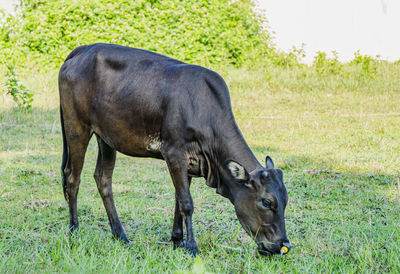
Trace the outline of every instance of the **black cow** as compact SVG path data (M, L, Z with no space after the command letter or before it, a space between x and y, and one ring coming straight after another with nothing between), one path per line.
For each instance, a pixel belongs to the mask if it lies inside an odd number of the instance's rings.
M94 176L108 216L113 235L124 242L128 241L118 217L112 195L112 175L117 151L130 156L162 159L166 161L175 187L175 211L172 238L175 247L182 246L195 255L198 251L192 228L193 201L190 192L191 177L205 177L208 186L215 188L217 192L231 201L235 208L238 219L248 234L253 236L261 254L286 253L291 247L285 231L284 212L288 197L283 181L282 171L274 168L271 158L266 157L266 167L261 166L247 145L235 121L231 108L229 92L224 80L215 72L202 67L185 63L153 52L110 44L92 44L78 47L69 54L59 72L60 111L64 146L62 167L63 187L65 197L69 205L71 230L78 228L77 199L81 172L88 143L92 135L96 136L99 148L97 164ZM186 241L183 241L183 220L186 227Z

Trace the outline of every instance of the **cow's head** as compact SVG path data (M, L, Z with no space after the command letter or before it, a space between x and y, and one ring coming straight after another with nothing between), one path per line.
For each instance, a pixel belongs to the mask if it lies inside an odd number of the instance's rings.
M235 196L233 201L236 213L241 224L249 235L253 237L257 243L259 252L264 255L280 253L282 248L287 252L291 246L286 234L285 227L284 213L286 205L288 201L288 195L283 182L283 172L279 169L275 169L271 157L266 157L266 167L257 169L249 173L242 165L234 161L228 161L227 165L230 172L235 181L242 186Z

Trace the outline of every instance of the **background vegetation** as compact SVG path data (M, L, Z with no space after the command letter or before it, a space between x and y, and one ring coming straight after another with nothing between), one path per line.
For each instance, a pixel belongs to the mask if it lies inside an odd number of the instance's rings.
M252 13L250 1L138 1L102 2L94 5L94 1L52 1L24 0L21 14L5 20L0 29L0 81L3 85L3 95L0 99L0 253L0 272L111 272L171 272L195 268L218 272L400 272L400 185L398 168L400 164L400 97L400 63L389 63L356 53L353 62L344 64L320 52L311 66L301 64L302 49L294 49L290 54L283 54L274 49L269 34L260 27L261 18ZM255 252L255 245L240 226L230 203L205 185L203 179L196 180L192 186L195 206L194 227L201 254L202 266L182 250L174 251L168 241L172 224L174 191L165 163L157 160L130 158L119 154L114 175L114 189L117 208L132 245L128 248L112 240L105 211L92 176L98 151L93 139L90 143L83 173L78 205L81 227L79 235L68 237L68 210L62 194L59 170L61 159L61 137L58 112L57 68L72 48L94 42L111 42L154 50L180 59L214 68L225 78L230 89L235 117L246 139L260 161L267 155L271 155L277 166L283 169L290 199L286 214L288 235L294 247L287 256L261 257ZM31 109L18 108L8 91L30 100Z
M231 63L237 66L254 61L258 56L263 55L271 49L269 35L261 27L262 17L254 13L252 7L252 1L204 0L175 1L171 0L160 1L154 0L123 1L102 0L101 2L93 0L66 1L54 0L47 1L31 0L22 0L21 12L18 16L10 17L0 30L0 45L5 49L1 54L11 58L16 52L20 55L42 65L57 67L61 64L70 51L80 45L101 42L114 43L134 47L143 48L202 65L209 64Z

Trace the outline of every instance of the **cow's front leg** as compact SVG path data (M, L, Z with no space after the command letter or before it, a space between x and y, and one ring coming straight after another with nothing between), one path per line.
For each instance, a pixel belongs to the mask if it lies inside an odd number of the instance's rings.
M191 254L195 256L198 252L197 244L194 237L193 233L192 222L192 216L194 208L193 205L193 201L190 192L190 180L187 173L186 161L182 152L175 148L171 148L171 149L164 151L163 156L167 163L176 192L177 207L179 207L179 211L185 223L186 231L186 241L184 246ZM179 223L183 221L175 213L173 235L174 236L174 232L178 232L182 225L179 226ZM179 242L179 233L176 233L175 236L177 236L176 240Z
M183 234L183 218L180 209L177 194L175 194L175 205L174 220L173 227L171 235L171 241L172 239L174 245L174 249L178 248L179 247L184 247ZM191 177L188 178L189 186L190 188L191 178Z
M174 220L173 227L171 235L171 241L173 241L174 246L174 250L175 249L179 247L184 247L183 236L183 218L180 212L178 198L176 193L175 196L175 205Z

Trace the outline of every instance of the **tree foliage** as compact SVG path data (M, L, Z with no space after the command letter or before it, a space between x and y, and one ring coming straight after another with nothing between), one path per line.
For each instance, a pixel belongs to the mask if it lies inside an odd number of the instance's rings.
M16 51L21 58L27 58L46 65L59 66L71 50L80 45L100 42L113 43L155 51L185 61L202 65L216 65L229 63L238 66L249 64L257 58L264 56L273 51L269 34L262 26L265 19L253 11L253 0L190 0L186 1L172 0L122 0L118 1L110 0L73 0L69 1L59 0L21 0L21 14L5 19L0 27L0 45L2 58L14 58Z

